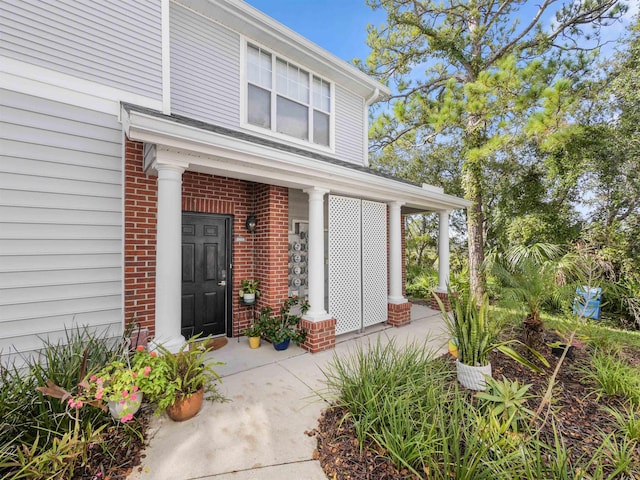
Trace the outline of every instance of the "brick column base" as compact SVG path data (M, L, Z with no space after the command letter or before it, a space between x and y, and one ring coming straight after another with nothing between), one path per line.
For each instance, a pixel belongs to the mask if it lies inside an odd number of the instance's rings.
M397 327L405 326L411 322L411 302L404 302L406 303L398 304L388 303L388 318L387 323L392 326Z
M444 306L446 311L451 311L451 306L448 293L440 292L436 292L434 291L430 299L430 308L440 311L440 307L435 297L437 296L442 302Z
M300 346L311 353L317 353L326 350L335 348L335 341L336 335L335 333L336 319L332 319L334 318L315 322L303 319L302 318L300 326L307 331L307 340L302 344Z

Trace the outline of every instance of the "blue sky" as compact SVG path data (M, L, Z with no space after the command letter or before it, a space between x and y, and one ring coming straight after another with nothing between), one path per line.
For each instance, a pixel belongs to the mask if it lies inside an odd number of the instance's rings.
M384 22L386 15L380 10L374 11L361 0L245 0L251 5L258 9L347 62L354 58L366 58L369 52L365 42L367 37L366 26L370 23L379 25Z
M258 9L342 59L348 61L354 58L366 58L370 50L365 43L367 34L366 29L367 24L379 25L384 23L386 16L382 10L373 10L365 4L362 0L245 0L251 5ZM625 17L629 19L638 12L639 0L626 1L630 8ZM616 39L624 29L623 25L618 24L606 34L607 39ZM532 2L533 8L538 2Z

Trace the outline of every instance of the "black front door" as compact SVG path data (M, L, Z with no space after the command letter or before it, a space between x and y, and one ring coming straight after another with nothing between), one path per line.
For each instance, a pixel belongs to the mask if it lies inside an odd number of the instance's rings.
M206 214L182 213L182 333L187 339L198 333L205 335L220 335L226 333L230 312L227 307L227 297L231 283L229 276L229 251L230 243L228 235L231 231L230 225L231 219L225 216Z

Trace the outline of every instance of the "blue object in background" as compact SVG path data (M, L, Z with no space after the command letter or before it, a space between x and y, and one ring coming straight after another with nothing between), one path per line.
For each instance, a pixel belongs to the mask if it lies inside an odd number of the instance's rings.
M602 289L598 287L589 288L585 286L576 288L576 297L574 300L573 313L588 318L599 319Z

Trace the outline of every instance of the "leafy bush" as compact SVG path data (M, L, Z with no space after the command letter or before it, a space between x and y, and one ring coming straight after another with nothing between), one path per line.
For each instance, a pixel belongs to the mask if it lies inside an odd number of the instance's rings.
M626 474L635 474L634 465L630 461L635 443L628 439L607 438L607 443L579 459L573 466L561 435L554 427L552 438L545 440L537 430L528 430L529 411L525 405L528 387L514 382L492 382L493 388L479 402L467 392L458 389L452 365L446 361L435 359L425 347L417 344L399 348L393 341L384 346L379 342L373 345L362 346L347 356L336 356L324 372L329 390L337 405L347 409L346 419L354 424L361 447L373 445L376 451L386 453L399 469L406 469L417 478L441 480L459 479L476 480L512 479L535 480L541 479L612 478L604 474L604 467ZM523 418L524 422L514 428L515 418ZM587 476L585 472L594 472L594 476Z
M78 458L83 447L101 427L114 425L109 413L96 408L74 410L71 415L66 404L57 399L46 397L35 388L44 385L47 379L68 391L74 391L86 372L98 368L114 358L118 351L117 340L104 338L97 334L91 334L85 330L66 331L66 338L56 344L46 341L43 349L39 355L29 359L25 368L10 367L0 368L0 422L0 476L19 479L15 464L31 464L33 468L44 469L45 459L58 452L66 459ZM139 428L135 425L128 430L132 435L139 436ZM49 473L57 473L51 462ZM20 459L17 452L27 456ZM57 478L70 478L63 475ZM66 464L74 463L67 460Z
M431 294L438 284L438 274L436 270L428 268L409 268L407 271L407 275L406 292L409 297L416 298L421 298L425 299L430 298Z
M612 352L605 352L601 350L596 350L592 356L590 365L576 368L586 381L590 381L594 383L598 395L620 396L629 401L637 404L640 403L640 371L627 363Z

